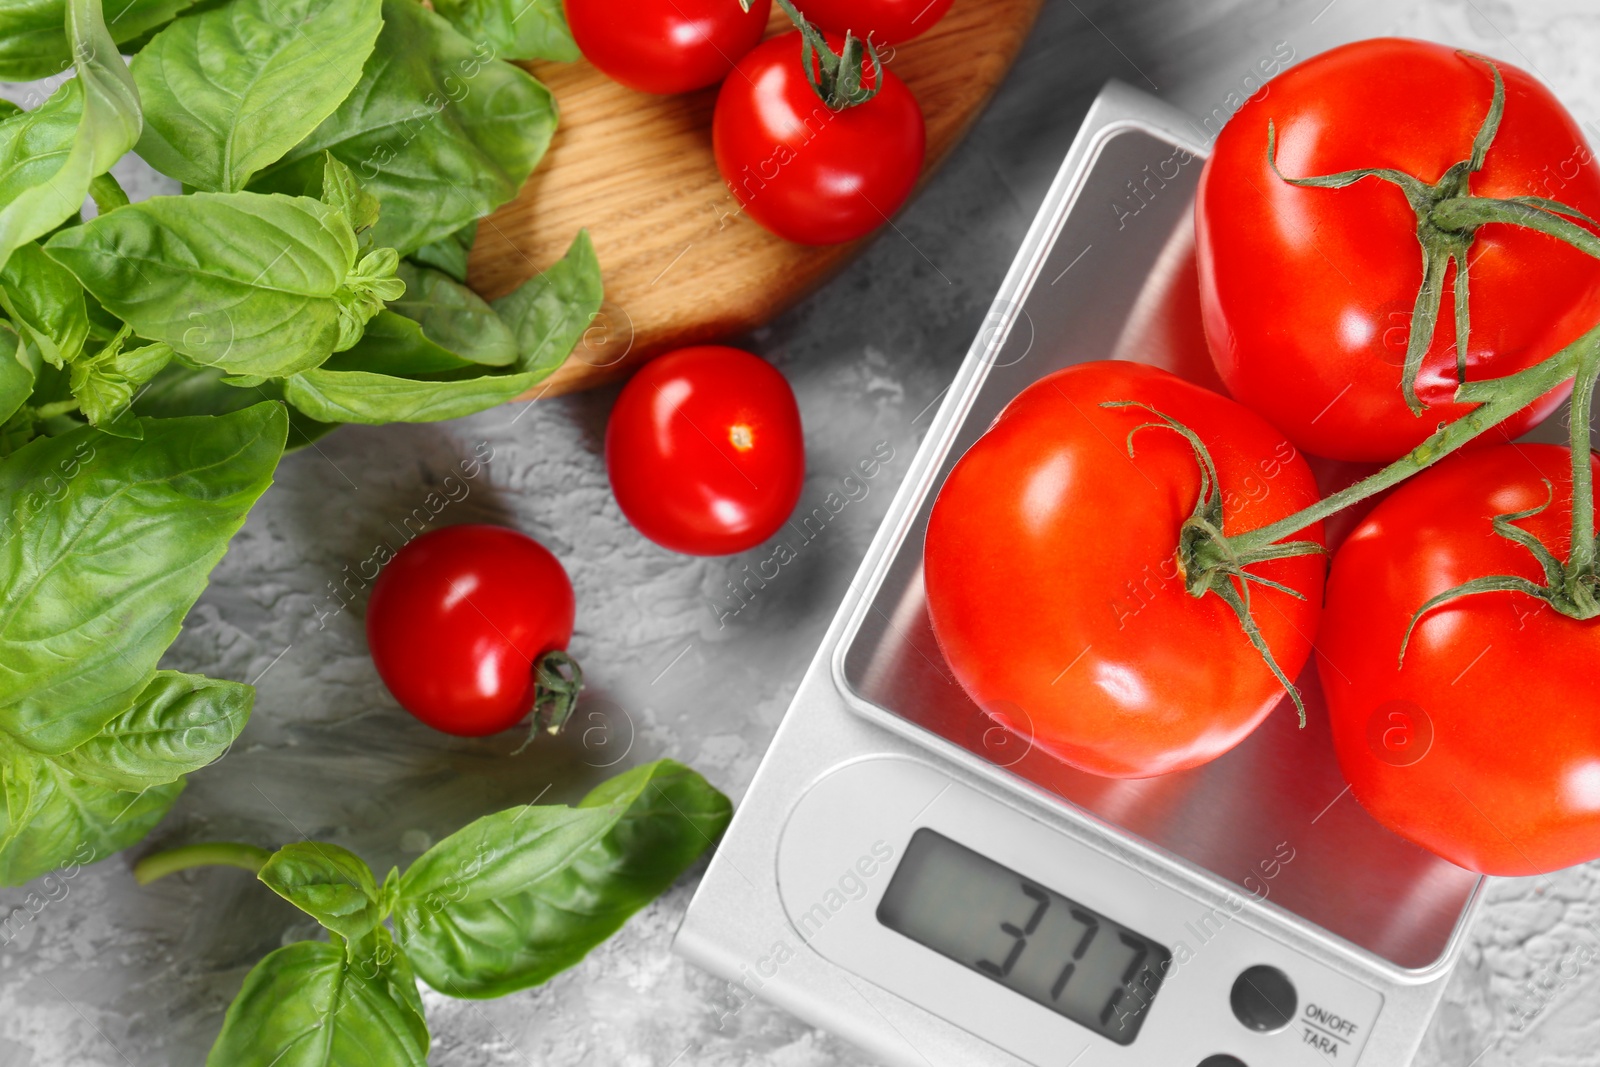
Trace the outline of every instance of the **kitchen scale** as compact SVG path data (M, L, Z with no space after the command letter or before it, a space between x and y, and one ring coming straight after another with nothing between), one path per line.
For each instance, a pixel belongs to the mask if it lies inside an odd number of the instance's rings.
M972 346L691 905L674 948L728 982L723 1026L757 995L899 1067L1302 1067L1331 1064L1404 1067L1417 1051L1480 897L1483 880L1389 834L1350 797L1336 766L1314 670L1303 676L1310 725L1301 731L1287 702L1238 748L1202 768L1139 782L1103 779L1071 769L986 717L957 685L929 630L919 562L928 512L948 470L1018 391L1045 373L1086 359L1135 358L1214 384L1200 326L1191 211L1203 155L1191 120L1155 99L1113 82L1098 96L1005 280L987 326Z

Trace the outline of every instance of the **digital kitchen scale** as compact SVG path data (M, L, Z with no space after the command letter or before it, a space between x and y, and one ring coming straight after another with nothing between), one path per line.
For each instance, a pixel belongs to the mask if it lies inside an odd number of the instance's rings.
M947 471L1018 391L1045 373L1086 359L1136 358L1214 383L1200 328L1191 213L1201 160L1195 125L1157 100L1113 82L1097 98L1007 276L988 326L970 350L691 905L674 948L728 981L727 1015L758 995L900 1067L1296 1067L1331 1064L1404 1067L1420 1044L1479 898L1483 880L1389 834L1350 797L1336 767L1314 670L1303 677L1310 726L1301 731L1287 703L1234 752L1195 770L1144 781L1105 780L1070 769L986 717L961 691L932 638L924 603L920 559L928 512Z

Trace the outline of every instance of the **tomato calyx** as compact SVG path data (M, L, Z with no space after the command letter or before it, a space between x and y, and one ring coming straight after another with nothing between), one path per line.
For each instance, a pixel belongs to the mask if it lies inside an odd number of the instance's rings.
M836 53L821 31L809 22L790 0L774 0L799 31L802 38L802 65L808 81L817 95L829 109L836 112L866 103L877 95L883 84L882 60L870 37L864 40L847 32L840 50ZM870 87L864 72L864 63L869 59L871 63ZM745 11L750 11L750 0L738 0Z
M1218 471L1206 445L1192 429L1148 404L1135 401L1106 401L1099 406L1110 409L1131 407L1146 411L1161 421L1144 422L1130 429L1126 444L1130 459L1135 455L1133 437L1143 429L1166 429L1181 435L1192 449L1200 472L1200 487L1192 513L1180 526L1176 561L1188 595L1197 599L1214 592L1234 611L1248 640L1294 701L1302 729L1306 724L1306 712L1299 690L1279 666L1251 613L1251 584L1263 585L1305 601L1305 595L1289 586L1250 572L1247 567L1270 560L1326 553L1325 547L1309 540L1249 546L1224 534L1223 496Z
M545 653L535 661L532 668L536 686L529 731L523 742L513 751L513 755L519 754L529 747L542 732L556 737L561 734L575 709L577 701L583 687L583 672L577 661L564 650L555 649Z
M1565 565L1537 538L1514 524L1519 521L1542 513L1554 500L1553 485L1544 480L1549 495L1544 503L1525 510L1495 515L1491 521L1495 533L1524 547L1536 558L1544 572L1545 581L1541 583L1517 575L1492 575L1471 580L1430 598L1412 615L1400 647L1399 662L1402 668L1412 634L1421 619L1435 608L1464 597L1493 592L1520 592L1544 602L1561 614L1582 621L1600 616L1600 578L1592 566L1576 573L1570 564Z
M528 742L541 732L559 736L572 714L583 685L583 672L575 659L564 650L552 650L539 657L534 666L536 681L536 696L533 708L533 721Z
M1470 52L1459 54L1486 64L1493 78L1493 97L1467 157L1449 167L1436 183L1428 183L1413 175L1393 168L1364 168L1295 179L1283 174L1276 161L1277 138L1275 123L1268 123L1268 162L1279 179L1298 187L1340 189L1372 177L1400 187L1417 217L1416 233L1422 255L1423 275L1414 304L1402 374L1402 392L1412 413L1421 416L1426 408L1415 389L1424 358L1433 343L1442 302L1443 286L1449 267L1455 266L1453 305L1457 384L1467 385L1467 357L1470 332L1469 289L1470 252L1480 226L1493 223L1511 224L1537 230L1573 245L1594 256L1600 256L1600 238L1579 223L1600 228L1600 224L1574 208L1552 199L1530 196L1495 198L1472 196L1470 178L1483 167L1504 115L1505 93L1504 80L1494 61Z

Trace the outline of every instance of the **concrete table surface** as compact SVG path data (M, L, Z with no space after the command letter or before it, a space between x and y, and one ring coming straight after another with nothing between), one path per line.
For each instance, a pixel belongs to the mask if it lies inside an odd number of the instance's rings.
M1352 38L1398 32L1462 45L1537 72L1591 131L1600 133L1600 8L1586 0L1051 0L1016 69L969 139L905 214L833 283L745 343L773 360L796 386L806 426L809 468L801 509L819 505L863 457L893 450L885 470L755 596L732 591L765 553L709 561L673 555L644 541L625 523L607 489L601 439L614 390L501 409L443 425L345 429L286 459L168 656L167 666L258 683L255 716L227 759L198 774L149 844L231 838L272 846L307 836L350 846L383 872L480 814L518 802L572 800L613 766L666 755L690 762L736 799L746 786L914 450L1095 90L1110 76L1151 91L1200 116L1222 107L1260 58L1289 47L1298 59ZM208 870L137 888L125 854L82 870L0 948L0 1063L8 1067L193 1067L201 1062L247 969L275 946L313 935L313 927L242 871ZM592 683L569 737L515 754L517 737L464 742L433 733L396 709L365 654L359 572L381 544L397 545L423 523L506 522L537 536L566 562L580 610L574 647ZM867 1062L851 1047L761 1003L722 1023L723 985L669 954L669 942L694 888L693 873L582 964L537 989L492 1001L458 1001L424 991L438 1067L601 1064L610 1067L846 1067ZM1422 1067L1600 1065L1600 864L1540 879L1497 881L1417 1062ZM471 456L489 457L482 474L437 489ZM0 890L0 916L20 906L36 886Z

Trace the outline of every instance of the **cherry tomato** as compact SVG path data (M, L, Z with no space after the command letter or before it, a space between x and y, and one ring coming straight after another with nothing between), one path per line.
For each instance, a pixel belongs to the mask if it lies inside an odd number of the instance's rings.
M1484 61L1442 45L1379 38L1332 49L1290 69L1245 104L1223 129L1200 179L1196 215L1203 316L1213 360L1234 397L1263 415L1306 452L1338 459L1384 461L1394 459L1471 408L1452 402L1456 381L1453 268L1445 279L1440 319L1416 385L1424 414L1412 415L1400 389L1412 311L1422 277L1416 215L1398 186L1371 177L1341 189L1295 187L1274 174L1268 158L1268 125L1277 125L1277 162L1284 176L1306 177L1371 167L1395 168L1432 183L1466 157L1493 98L1493 80ZM1482 227L1471 250L1468 381L1507 376L1560 349L1600 320L1600 263L1544 234L1507 224ZM1506 88L1504 117L1483 168L1469 180L1474 195L1493 197L1533 195L1558 199L1591 215L1600 212L1600 171L1576 122L1545 87L1519 69L1498 63ZM1501 436L1516 436L1549 414L1569 391L1563 387L1507 421Z
M1318 487L1304 459L1270 425L1234 402L1152 366L1110 361L1081 364L1046 376L1021 392L955 466L938 494L925 539L924 574L932 629L955 676L977 705L1001 724L1075 767L1112 778L1148 777L1195 766L1221 755L1248 735L1286 694L1228 606L1217 595L1189 596L1176 557L1179 533L1200 492L1201 473L1190 445L1171 429L1142 429L1133 437L1134 458L1126 450L1129 433L1155 417L1139 408L1103 409L1106 401L1141 401L1191 428L1206 445L1221 477L1224 533L1244 533L1314 503ZM1320 608L1324 561L1316 555L1257 563L1250 572L1299 590L1306 600L1253 583L1252 612L1277 663L1292 678L1307 659ZM1319 525L1298 536L1321 542Z
M754 0L747 14L736 0L566 0L565 7L573 37L584 56L611 79L636 90L657 94L683 93L718 83L761 39L769 20L771 0Z
M1334 559L1317 653L1339 762L1355 796L1374 817L1393 831L1467 869L1501 876L1545 873L1600 857L1600 691L1592 667L1600 658L1600 620L1576 621L1523 592L1485 592L1444 603L1420 618L1400 661L1401 642L1414 614L1432 597L1479 577L1513 574L1543 584L1544 575L1531 552L1492 531L1494 516L1551 504L1542 512L1514 523L1565 557L1570 538L1572 480L1569 449L1535 444L1475 448L1445 460L1399 487L1351 534Z
M574 623L575 604L572 586L560 562L538 542L512 529L487 525L459 525L425 533L406 545L383 568L372 590L367 611L367 632L371 656L382 680L402 707L433 728L459 736L482 736L508 729L525 717L540 694L537 676L541 660L568 647Z
M821 28L841 36L849 32L878 44L897 44L921 35L944 17L954 0L806 0L801 7L805 17Z
M670 550L695 555L726 555L757 546L777 531L794 511L804 479L804 443L799 411L792 390L780 372L751 353L718 345L681 349L648 362L624 387L611 413L606 432L606 462L613 492L624 515L646 537Z
M884 223L903 205L917 181L925 156L925 128L921 110L905 83L885 67L882 90L864 104L832 112L819 98L804 74L799 32L790 32L766 41L745 57L723 85L713 116L713 142L718 168L733 194L756 222L785 239L808 245L833 244L862 237Z

